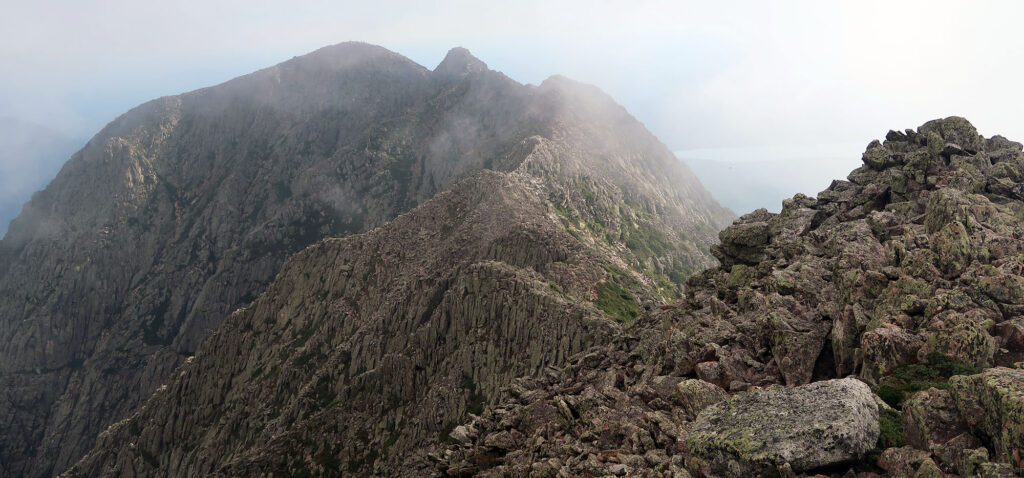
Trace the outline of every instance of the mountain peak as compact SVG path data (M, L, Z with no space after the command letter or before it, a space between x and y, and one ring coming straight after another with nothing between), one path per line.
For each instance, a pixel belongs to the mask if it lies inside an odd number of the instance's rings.
M483 72L488 70L488 66L482 61L472 55L468 49L461 47L455 47L450 50L442 62L435 68L434 73L452 76L459 76L471 73Z
M293 58L289 63L297 62L307 65L311 64L336 70L349 68L356 64L365 63L375 64L379 67L383 65L402 65L419 69L422 67L402 55L380 46L368 43L355 41L348 41L320 48L310 53Z

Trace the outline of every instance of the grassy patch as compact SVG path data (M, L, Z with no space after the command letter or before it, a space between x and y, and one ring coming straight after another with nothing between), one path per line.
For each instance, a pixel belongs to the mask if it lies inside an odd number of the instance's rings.
M596 203L596 193L588 187L582 186L581 193L585 201L588 205L592 205Z
M641 222L635 225L628 223L624 224L623 231L623 243L638 257L642 259L664 256L669 249L669 244L667 239L663 233L656 229L646 222Z
M880 410L879 418L880 432L878 446L881 450L892 447L901 447L906 444L904 438L900 412L892 409Z
M878 394L885 402L894 407L900 408L904 400L915 392L932 388L946 389L948 378L955 375L971 375L981 372L977 367L954 358L935 352L927 354L926 363L903 365L896 367L879 381Z
M574 214L567 208L561 205L556 203L552 203L553 207L555 211L558 215L571 221L574 221Z
M652 278L662 295L663 299L670 300L680 299L682 297L679 283L672 281L668 276L649 270L644 273Z
M610 266L605 268L608 275L607 280L596 285L597 300L593 304L620 323L628 323L640 315L640 304L631 291L641 286L630 274L616 267Z
M880 433L875 448L870 451L865 458L864 462L865 466L858 467L858 471L865 471L879 473L884 471L877 464L879 458L882 452L888 448L906 446L900 412L893 409L879 409L879 423Z
M686 279L688 278L689 274L683 270L679 269L674 269L668 273L669 279L674 283L680 285L685 285Z
M638 258L643 259L662 256L669 250L669 246L666 236L646 222L640 222L635 225L627 222L623 224L622 235L622 241Z
M598 297L595 304L598 308L606 313L620 323L628 323L635 319L640 313L640 308L633 294L626 289L613 278L597 285L596 289Z

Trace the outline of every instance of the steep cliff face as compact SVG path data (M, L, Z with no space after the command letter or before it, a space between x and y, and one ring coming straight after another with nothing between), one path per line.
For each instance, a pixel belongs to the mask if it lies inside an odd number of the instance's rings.
M954 117L927 123L915 131L890 132L884 142L871 142L863 156L864 165L813 198L800 195L786 201L779 215L755 210L723 231L714 252L722 265L689 278L685 300L643 315L625 333L574 358L565 370L513 384L511 397L462 425L459 442L436 455L440 472L452 475L519 476L531 473L570 476L688 472L698 476L789 475L852 470L900 476L1013 476L1022 472L1024 372L1021 368L1024 271L1024 156L1021 145L1001 137L982 138L966 120ZM844 394L802 384L852 375L873 388L876 404L864 399L861 392ZM878 439L875 450L867 453L864 441Z
M251 302L272 281L286 257L321 239L366 231L383 224L479 170L526 171L545 185L543 200L555 205L562 229L595 249L613 251L623 269L652 295L674 295L685 274L711 264L705 252L730 214L715 204L688 170L619 106L595 89L556 77L537 87L521 85L492 70L460 48L453 50L433 72L383 48L351 43L329 47L215 87L145 103L111 123L70 159L50 186L33 196L0 245L0 473L40 476L62 471L93 446L97 432L126 416L169 377L231 312ZM628 306L616 315L627 320L639 312Z
M96 449L72 469L71 475L159 476L212 475L241 476L268 473L434 473L424 453L427 445L443 442L466 412L478 413L513 377L536 374L591 345L609 341L623 321L664 299L660 285L635 270L641 263L626 246L574 226L565 218L584 214L561 201L571 192L562 176L547 173L586 157L554 154L547 140L532 138L523 143L534 151L511 173L481 172L383 227L358 236L324 241L292 257L274 282L254 304L231 315L171 384L158 390L137 414L103 432ZM594 185L592 204L616 204L618 218L642 214L622 200L619 187Z

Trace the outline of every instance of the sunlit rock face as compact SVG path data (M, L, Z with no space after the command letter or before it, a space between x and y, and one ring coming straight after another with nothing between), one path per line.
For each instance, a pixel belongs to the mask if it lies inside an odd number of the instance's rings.
M653 303L680 293L684 276L714 263L707 251L730 216L643 126L597 89L556 77L539 86L525 86L489 69L463 49L454 49L434 72L380 47L346 42L216 86L146 103L117 118L71 158L50 185L27 204L0 246L0 475L48 476L64 470L95 445L98 433L128 416L194 354L229 315L253 302L272 282L289 256L327 237L341 237L372 230L487 169L526 189L516 197L553 218L550 225L601 257L588 278L617 277L602 289L573 292L602 322L633 319L641 309L625 296ZM429 291L441 300L450 286L477 291L498 307L488 288L520 297L526 289L504 290L505 280L533 285L535 279L477 263L488 259L528 268L561 261L570 253L558 247L530 247L533 231L511 232L459 265L477 273L455 276L442 269L428 272L440 285L403 284L410 297ZM559 346L509 342L530 355L493 378L472 377L490 394L506 376L534 371L540 363L556 363L605 334L582 326L548 337ZM522 313L581 320L579 313L551 312L552 304L536 297L518 305ZM406 362L385 360L392 349L373 346L376 355L359 358L369 371L385 362L401 370ZM482 311L448 298L475 320ZM423 348L435 347L442 334L420 338ZM461 412L452 405L437 413L450 418ZM488 231L479 226L464 237L474 240ZM366 294L382 294L371 286L372 273L366 277ZM417 309L407 304L391 312L401 315ZM398 238L380 240L398 248ZM429 320L427 312L408 320ZM435 267L456 267L444 260Z

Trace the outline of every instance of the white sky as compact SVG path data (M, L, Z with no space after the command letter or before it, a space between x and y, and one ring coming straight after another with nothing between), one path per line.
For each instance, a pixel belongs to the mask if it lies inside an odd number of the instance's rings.
M755 161L762 151L829 149L825 157L858 156L870 139L882 137L888 129L914 128L928 119L956 114L969 118L985 135L998 134L1024 140L1024 86L1021 81L1024 38L1018 23L1024 16L1024 2L884 1L743 2L733 1L544 1L484 2L378 1L374 2L219 0L144 1L136 0L0 1L0 114L47 125L78 137L88 137L121 112L148 99L215 84L329 44L355 39L383 45L432 69L450 47L463 45L491 66L522 82L537 83L555 72L599 86L625 106L675 151L727 149Z

